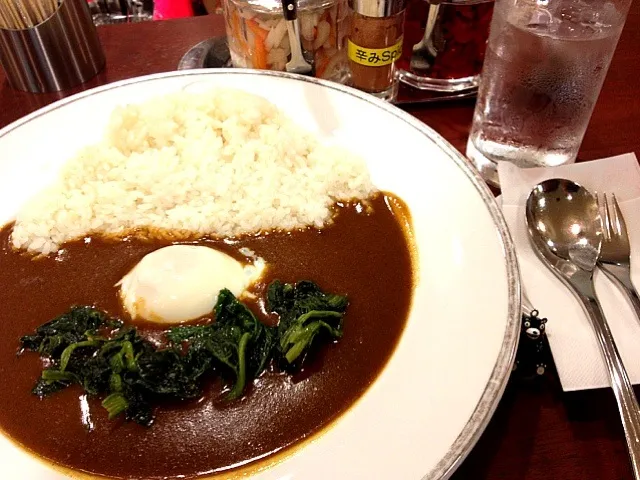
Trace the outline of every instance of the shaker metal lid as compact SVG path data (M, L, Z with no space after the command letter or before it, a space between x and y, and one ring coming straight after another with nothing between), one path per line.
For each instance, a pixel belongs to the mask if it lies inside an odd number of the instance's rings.
M278 16L283 16L282 4L281 0L229 0L235 5L243 9L246 8L253 12L258 13L270 14ZM297 0L297 8L298 12L312 11L325 9L338 3L338 0Z
M361 15L372 17L388 17L399 13L406 8L406 0L349 0L349 4L352 9Z

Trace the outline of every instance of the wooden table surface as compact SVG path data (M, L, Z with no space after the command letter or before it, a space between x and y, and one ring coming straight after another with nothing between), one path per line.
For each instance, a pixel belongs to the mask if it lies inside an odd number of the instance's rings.
M555 479L570 480L619 480L632 478L621 426L611 391L563 394L552 368L550 373L534 382L512 380L491 422L475 448L452 478L456 479L525 480ZM81 88L62 94L34 95L11 90L0 71L0 128L25 115L58 99L81 90L135 76L174 70L181 57L191 46L210 37L223 34L223 20L218 15L170 21L101 27L99 31L107 57L107 68ZM640 153L640 5L637 0L633 5L579 155L582 161L628 152ZM464 151L473 111L473 100L451 103L409 106L406 110L432 127L459 149Z

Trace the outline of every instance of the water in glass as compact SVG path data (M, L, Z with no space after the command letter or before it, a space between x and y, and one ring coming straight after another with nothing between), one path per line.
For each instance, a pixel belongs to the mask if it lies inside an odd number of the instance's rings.
M622 28L628 6L599 1L561 0L555 2L528 0L505 1L497 1L472 128L467 147L467 153L489 182L497 185L496 162L507 161L526 167L537 166L554 166L574 161L597 99Z

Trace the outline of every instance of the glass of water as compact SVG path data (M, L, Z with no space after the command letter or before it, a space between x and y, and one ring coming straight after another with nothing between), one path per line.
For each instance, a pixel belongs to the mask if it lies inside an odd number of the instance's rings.
M574 162L596 102L627 15L631 0L496 0L489 39L471 131L467 146L467 155L490 184L498 185L497 162L506 161L525 167L554 166Z

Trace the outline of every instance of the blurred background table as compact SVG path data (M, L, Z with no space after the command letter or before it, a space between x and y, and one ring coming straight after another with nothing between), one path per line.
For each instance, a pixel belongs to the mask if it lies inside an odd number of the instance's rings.
M552 367L545 377L532 381L513 380L509 385L492 421L471 454L454 475L453 479L522 480L560 479L565 480L619 480L632 478L622 431L612 393L603 391L563 394ZM195 44L210 37L225 34L222 16L210 15L177 20L101 26L99 32L107 58L107 68L83 87L62 93L34 95L15 91L9 87L0 70L0 128L56 100L85 89L136 76L175 70L183 54ZM629 152L640 154L640 2L632 5L619 45L579 154L580 161ZM436 104L412 105L404 109L435 129L463 153L473 114L474 100Z

